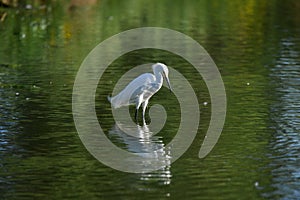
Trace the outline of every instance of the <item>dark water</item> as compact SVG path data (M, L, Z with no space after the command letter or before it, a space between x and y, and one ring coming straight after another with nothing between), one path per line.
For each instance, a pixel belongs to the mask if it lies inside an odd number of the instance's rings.
M84 4L55 1L44 4L39 1L30 1L16 8L1 8L0 38L0 199L144 199L187 199L296 199L300 198L300 50L300 2L295 0L281 1L262 1L248 0L246 1L196 1L187 3L179 1L88 1ZM121 75L134 66L146 63L159 61L164 62L178 70L188 78L197 95L201 112L200 128L192 145L184 155L174 163L153 173L133 174L117 171L102 164L89 154L80 140L75 127L72 114L72 92L74 80L81 63L87 55L98 43L111 36L122 31L143 26L158 26L177 30L197 40L210 54L218 66L226 88L228 105L226 121L221 137L211 153L203 159L198 159L198 152L209 124L210 114L210 97L204 81L196 75L195 70L184 59L167 52L156 50L142 50L129 53L114 61L100 81L96 96L96 108L99 122L107 136L119 147L133 151L139 146L150 141L133 141L123 138L112 117L110 108L106 98ZM164 88L150 100L150 106L158 103L164 106L168 114L168 120L163 130L151 140L153 144L164 146L171 141L177 132L180 115L177 99ZM209 102L205 107L202 102Z

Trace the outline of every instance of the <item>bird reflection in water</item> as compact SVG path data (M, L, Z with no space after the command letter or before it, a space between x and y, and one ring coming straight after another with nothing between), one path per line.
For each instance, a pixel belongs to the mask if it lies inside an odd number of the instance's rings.
M148 157L150 163L146 163L146 165L157 165L161 166L159 170L141 174L141 180L156 180L165 185L170 184L172 175L170 170L171 164L171 147L166 147L163 141L161 136L156 136L149 130L149 126L144 124L143 126L137 125L132 125L132 126L121 124L117 122L111 129L108 134L111 140L117 143L122 145L126 150L142 157Z

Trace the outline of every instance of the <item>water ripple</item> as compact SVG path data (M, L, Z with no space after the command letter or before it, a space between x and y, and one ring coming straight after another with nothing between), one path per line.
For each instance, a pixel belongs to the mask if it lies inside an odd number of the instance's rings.
M271 76L280 82L274 83L276 86L276 100L271 109L271 118L274 124L274 132L273 137L270 143L270 149L272 153L270 157L272 161L270 165L272 176L272 184L273 190L271 193L265 194L265 196L287 198L293 198L300 195L299 191L300 185L300 164L299 160L300 156L299 154L300 146L300 105L299 101L300 97L300 85L299 76L300 72L299 57L299 53L294 50L296 45L291 39L284 39L281 43L282 47L281 56L273 70Z

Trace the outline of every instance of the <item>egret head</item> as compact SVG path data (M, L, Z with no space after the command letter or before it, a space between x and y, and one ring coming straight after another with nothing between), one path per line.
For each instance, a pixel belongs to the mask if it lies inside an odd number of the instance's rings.
M169 71L166 65L161 63L157 63L153 65L152 64L152 68L154 72L154 74L160 73L164 78L167 83L170 90L172 91L171 84L170 86L169 76L168 78Z

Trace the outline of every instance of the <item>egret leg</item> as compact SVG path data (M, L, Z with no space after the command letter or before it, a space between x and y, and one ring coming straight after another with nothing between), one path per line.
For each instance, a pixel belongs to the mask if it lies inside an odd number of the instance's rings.
M135 120L138 125L138 111L141 104L141 103L138 102L136 106L135 116Z
M143 111L142 113L143 117L143 124L147 124L145 122L145 114L146 108L148 104L148 100L146 100L143 104L143 109L142 107Z
M136 108L135 115L135 121L138 122L138 108Z
M141 94L138 99L138 101L136 101L136 105L135 118L137 125L138 123L138 112L140 105L141 107L143 97Z

